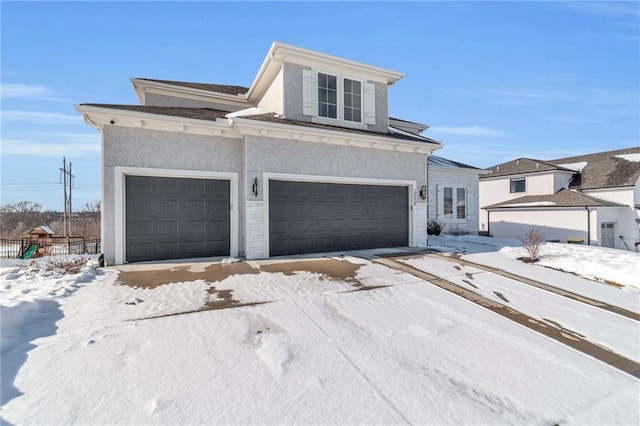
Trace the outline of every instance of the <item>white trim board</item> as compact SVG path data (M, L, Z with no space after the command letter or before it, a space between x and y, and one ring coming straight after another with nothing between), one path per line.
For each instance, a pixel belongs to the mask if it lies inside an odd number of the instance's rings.
M125 189L125 176L140 176L209 179L230 180L230 256L238 257L238 238L239 214L238 191L238 173L222 172L213 172L193 170L165 169L155 168L127 167L115 166L114 171L114 226L115 264L124 264L126 257L126 229L125 218L126 214Z
M408 187L408 205L409 213L408 218L409 246L415 246L414 229L414 214L415 194L417 185L417 181L406 180L346 177L315 175L309 175L280 173L262 172L262 185L264 209L264 257L269 259L270 255L269 232L269 180L323 183L344 184L376 185L395 186L403 186Z

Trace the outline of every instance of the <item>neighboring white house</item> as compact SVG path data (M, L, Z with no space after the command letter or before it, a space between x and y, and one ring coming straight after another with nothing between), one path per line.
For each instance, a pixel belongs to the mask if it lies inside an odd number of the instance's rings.
M366 248L421 245L426 243L427 201L423 189L427 184L426 157L441 146L440 142L418 135L427 126L388 117L388 88L402 77L401 73L276 42L270 48L251 86L245 87L136 78L131 80L141 105L84 104L75 106L86 122L99 130L102 137L102 217L103 249L107 262L119 264L136 261L218 256L244 256L251 259L290 254Z
M442 224L444 233L463 231L469 234L477 234L479 230L479 176L488 173L487 171L431 154L428 158L427 163L428 195L428 221L434 219Z
M624 149L546 161L521 158L489 168L487 174L480 177L480 205L481 209L480 228L495 237L508 238L522 238L531 227L541 228L547 240L570 241L581 241L585 243L633 251L640 241L640 147Z

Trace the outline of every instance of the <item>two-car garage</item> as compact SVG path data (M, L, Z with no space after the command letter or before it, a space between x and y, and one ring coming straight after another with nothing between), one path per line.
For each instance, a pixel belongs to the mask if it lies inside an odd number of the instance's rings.
M269 251L271 256L294 254L404 246L408 245L409 235L409 219L408 186L399 186L348 184L269 180Z

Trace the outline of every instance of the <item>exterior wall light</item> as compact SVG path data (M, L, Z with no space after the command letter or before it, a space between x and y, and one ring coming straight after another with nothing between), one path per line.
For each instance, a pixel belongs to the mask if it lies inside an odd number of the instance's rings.
M426 186L422 186L420 190L420 198L424 200L426 200L427 196L427 190Z
M256 178L254 178L254 181L252 187L252 191L255 197L256 196L257 198L258 194L258 179Z

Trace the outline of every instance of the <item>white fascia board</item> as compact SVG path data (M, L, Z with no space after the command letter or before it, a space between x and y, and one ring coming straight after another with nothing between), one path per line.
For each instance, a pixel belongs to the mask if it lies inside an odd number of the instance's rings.
M98 107L94 106L76 105L75 109L82 114L84 121L90 125L101 131L105 125L112 125L124 127L176 132L214 136L219 136L242 139L242 135L230 129L226 119L220 117L214 121L163 115L134 111Z
M422 138L425 142L430 143L433 141L441 145L439 149L443 147L440 141L434 140L436 139L427 138L423 136L414 134L391 126L388 126L389 131L392 133L396 133L400 134L414 138Z
M308 127L246 119L238 117L231 117L228 124L236 131L244 135L250 135L301 141L306 142L313 142L384 150L414 153L428 154L441 147L437 144L426 142L417 142L402 140L395 140L388 137L372 135L351 133L313 128Z
M227 103L236 106L247 107L248 103L246 95L242 94L235 95L213 92L201 89L192 88L183 86L157 82L140 79L132 78L131 82L141 105L144 105L144 95L147 93L152 93L170 96L176 96L196 100L211 102Z
M364 80L368 80L383 83L387 85L392 85L405 75L403 73L369 65L322 53L274 41L271 46L247 94L247 99L251 102L257 102L285 62L293 63L318 69L339 73L346 76L360 77Z
M458 167L446 167L429 165L428 168L431 172L432 171L447 173L451 173L470 174L477 175L486 174L486 171L481 169L470 169Z

